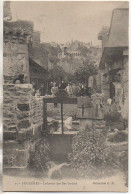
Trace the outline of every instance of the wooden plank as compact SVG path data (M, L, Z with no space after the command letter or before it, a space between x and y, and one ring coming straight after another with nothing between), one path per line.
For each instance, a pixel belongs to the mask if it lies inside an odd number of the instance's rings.
M61 102L61 123L62 135L64 133L63 122L63 102Z
M43 97L44 102L47 103L59 103L63 102L63 104L77 104L77 98L75 97Z

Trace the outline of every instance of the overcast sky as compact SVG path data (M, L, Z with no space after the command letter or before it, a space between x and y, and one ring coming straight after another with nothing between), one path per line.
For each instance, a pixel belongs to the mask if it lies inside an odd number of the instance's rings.
M14 19L30 20L34 21L35 26L35 30L41 31L41 41L46 42L65 42L73 40L79 40L85 42L93 41L93 44L99 44L97 37L99 32L103 26L109 26L111 21L112 9L123 6L123 2L118 1L102 2L89 2L91 1L85 2L68 2L70 1L64 2L46 2L38 1L32 2L18 1L16 2L11 2L12 15Z

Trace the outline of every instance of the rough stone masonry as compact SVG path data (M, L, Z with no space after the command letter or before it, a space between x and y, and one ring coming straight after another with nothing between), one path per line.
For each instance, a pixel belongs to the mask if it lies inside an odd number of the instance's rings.
M17 85L11 84L4 84L3 89L3 136L4 142L3 149L4 163L3 161L4 167L5 168L19 168L19 167L23 168L27 166L29 161L29 152L32 146L31 141L31 139L35 139L34 143L40 137L40 133L42 129L43 123L43 100L41 97L37 97L37 98L32 95L32 85L30 84L15 84Z

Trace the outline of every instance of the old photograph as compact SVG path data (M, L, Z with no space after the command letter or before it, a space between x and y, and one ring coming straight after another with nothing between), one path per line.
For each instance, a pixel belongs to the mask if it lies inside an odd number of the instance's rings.
M111 192L128 192L128 82L128 73L129 23L129 1L4 1L3 4L3 179L3 191L56 191Z

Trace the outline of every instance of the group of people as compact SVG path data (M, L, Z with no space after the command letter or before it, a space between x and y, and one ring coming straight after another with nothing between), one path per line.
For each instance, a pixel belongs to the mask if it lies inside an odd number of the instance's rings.
M70 97L73 96L88 96L90 97L92 93L92 88L89 88L87 85L81 84L78 85L70 83L66 84L63 80L61 83L57 85L55 82L51 82L50 87L51 85L51 93L53 97L54 95L54 98L59 89L63 89L67 92Z
M66 91L70 97L73 96L88 96L90 97L92 93L92 88L88 87L87 85L81 84L75 85L77 84L72 84L71 82L67 84L65 81L61 81L61 83L57 84L54 82L52 82L48 85L50 85L50 89L49 90L51 91L48 91L49 95L53 95L51 96L55 97L57 92L58 92L58 90L62 89ZM33 95L37 97L42 96L43 96L46 94L42 91L44 91L44 85L41 84L39 89L35 87L37 86L34 84L36 83L32 82L33 88ZM24 84L24 75L20 75L14 80L14 84Z
M34 82L32 82L33 90L33 95L37 97L44 96L44 85L42 83L39 88L40 89L36 88L36 86Z

